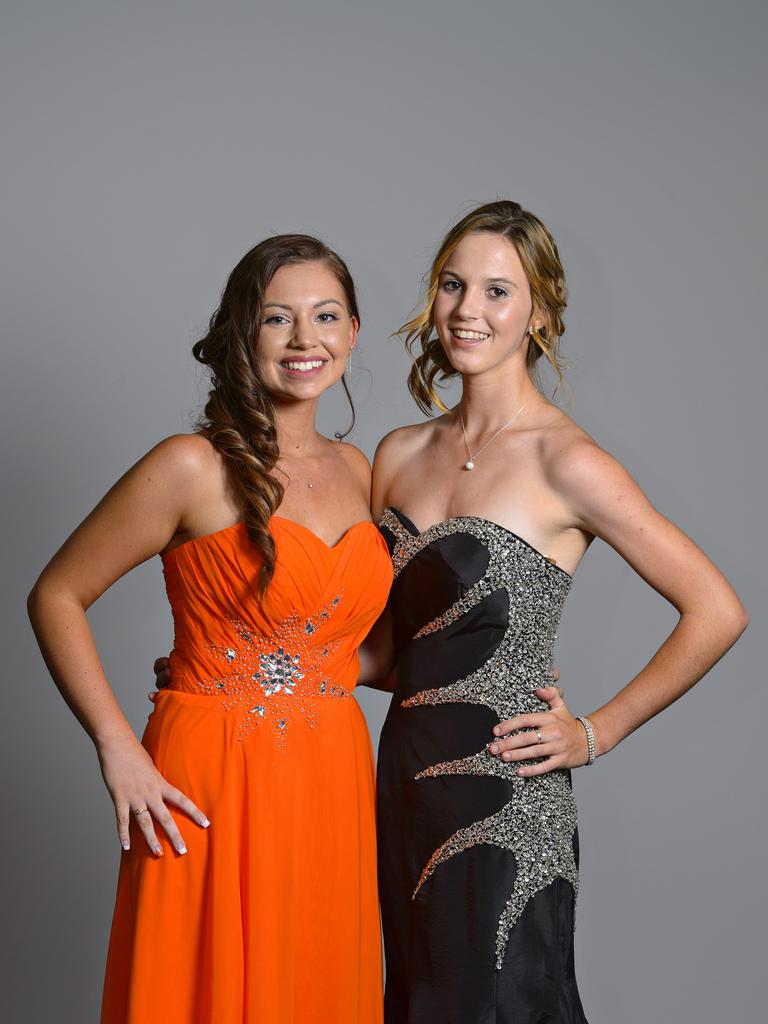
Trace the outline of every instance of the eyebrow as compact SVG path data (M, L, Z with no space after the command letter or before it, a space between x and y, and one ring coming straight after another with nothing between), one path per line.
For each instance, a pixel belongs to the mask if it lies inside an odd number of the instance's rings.
M330 299L321 300L312 307L316 309L324 305L333 303L343 309L342 303L335 299L329 298ZM264 305L264 309L275 307L289 311L292 311L292 307L289 305L273 302Z
M488 278L486 283L503 283L515 288L519 288L517 284L509 279L501 277L495 277L493 278ZM446 274L454 277L462 281L461 275L445 267L441 273L442 274Z

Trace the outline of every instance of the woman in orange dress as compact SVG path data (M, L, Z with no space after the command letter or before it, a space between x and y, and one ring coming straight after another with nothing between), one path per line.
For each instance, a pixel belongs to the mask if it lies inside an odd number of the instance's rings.
M379 1022L382 1017L381 955L377 898L373 759L367 728L352 692L360 674L359 648L385 604L393 572L385 544L369 517L370 471L361 452L317 434L314 415L320 394L341 378L360 323L354 287L345 264L321 243L306 236L278 236L256 246L233 270L207 336L194 347L195 356L212 370L212 387L199 433L164 440L121 479L53 558L30 595L31 618L47 663L62 694L93 740L114 805L123 852L105 981L101 1024L290 1024ZM170 684L158 697L140 745L107 683L86 619L86 610L120 575L160 552L176 630ZM365 674L374 679L382 670L372 659Z

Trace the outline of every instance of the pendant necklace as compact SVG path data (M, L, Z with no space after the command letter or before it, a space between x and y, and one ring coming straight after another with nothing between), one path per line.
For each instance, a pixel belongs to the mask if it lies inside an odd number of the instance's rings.
M480 454L487 448L496 437L510 426L523 411L526 405L522 405L517 411L502 427L497 430L487 442L473 455L470 449L461 409L459 406L459 415L465 446L467 451L468 459L465 463L463 468L468 471L475 469L475 461Z

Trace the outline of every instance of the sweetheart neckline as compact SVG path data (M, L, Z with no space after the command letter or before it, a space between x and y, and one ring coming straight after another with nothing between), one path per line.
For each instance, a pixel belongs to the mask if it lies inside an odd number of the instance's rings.
M370 520L360 520L352 524L339 538L333 545L329 544L308 527L294 520L274 514L270 519L270 523L274 522L286 524L290 527L294 527L306 533L313 538L328 551L335 551L350 535L357 528L363 526L372 526L376 530L376 525ZM205 542L234 530L245 529L245 524L242 520L221 529L206 534L191 538L160 555L163 560L169 557L180 550L202 542Z
M433 524L421 531L406 514L394 506L388 506L385 511L389 510L401 521L403 526L415 537L426 536L439 527L451 523L467 520L484 523L509 534L539 557L550 568L564 575L569 581L573 581L573 576L554 562L550 561L542 552L522 537L510 529L483 516L471 515L460 515L450 516Z

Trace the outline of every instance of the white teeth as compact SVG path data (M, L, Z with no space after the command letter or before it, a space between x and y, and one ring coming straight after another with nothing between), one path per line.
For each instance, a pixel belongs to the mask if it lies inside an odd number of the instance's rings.
M324 365L323 360L315 360L317 361L285 362L282 365L291 370L297 370L303 372L318 368Z
M488 334L472 331L460 329L454 329L453 332L456 337L465 340L484 340L488 338Z

